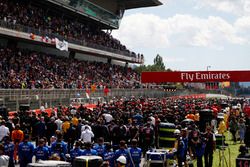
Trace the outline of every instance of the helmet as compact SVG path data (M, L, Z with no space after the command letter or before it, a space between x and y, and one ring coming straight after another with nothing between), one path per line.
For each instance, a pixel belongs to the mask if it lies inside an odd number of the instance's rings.
M180 130L178 129L177 128L174 132L174 134L180 134Z
M127 161L125 156L120 156L117 160L117 162L119 162L125 165Z

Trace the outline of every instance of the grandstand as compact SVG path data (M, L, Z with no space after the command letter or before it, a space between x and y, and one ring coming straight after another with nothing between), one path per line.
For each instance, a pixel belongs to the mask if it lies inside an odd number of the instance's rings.
M113 60L117 60L129 63L143 63L143 58L142 54L137 54L127 49L126 46L122 45L119 40L112 37L111 33L113 29L119 28L119 24L123 16L124 11L127 9L157 5L161 4L158 0L119 1L111 0L103 2L104 1L79 1L75 0L67 1L48 0L42 1L26 0L22 1L14 0L9 1L5 0L1 0L0 11L0 24L1 44L5 43L6 45L10 43L19 47L36 49L39 51L46 49L46 51L55 54L53 49L47 49L50 48L55 48L54 39L64 40L68 42L68 46L69 52L65 53L56 53L58 54L75 58L87 58L91 60L101 59L103 61L110 62Z
M118 29L125 10L143 7L162 5L158 0L107 0L103 1L89 0L46 0L42 1L28 0L0 0L0 56L1 60L0 64L1 76L0 82L1 96L0 103L12 108L18 109L19 103L36 103L39 98L39 105L50 98L50 101L61 97L61 102L80 94L73 91L75 89L89 89L94 85L98 91L106 87L110 88L127 89L143 88L140 84L140 76L130 68L128 68L128 63L137 64L142 64L144 60L143 55L135 53L127 48L119 40L112 37L111 33L113 29ZM50 93L44 93L45 90L58 89L70 89L74 92L53 95L53 98ZM43 89L44 91L35 93L29 90L25 94L17 89ZM114 64L123 64L125 67L118 66ZM14 93L11 89L15 89Z

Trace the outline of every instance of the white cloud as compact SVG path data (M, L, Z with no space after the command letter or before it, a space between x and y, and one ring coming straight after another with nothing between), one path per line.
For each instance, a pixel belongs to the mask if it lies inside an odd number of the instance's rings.
M163 48L179 46L186 46L207 47L219 49L222 49L225 43L239 44L243 44L250 40L250 36L249 38L242 33L244 29L245 33L250 32L250 17L239 18L235 23L231 24L219 17L211 16L207 18L201 18L194 16L188 15L184 15L176 14L175 16L164 19L152 14L147 14L137 13L124 17L121 25L119 30L113 32L113 35L122 41L126 45L130 48L142 47L159 48Z
M127 16L123 18L122 23L119 30L114 32L113 34L123 41L124 41L124 43L130 47L142 46L145 47L164 47L169 45L169 42L167 37L167 33L165 30L165 25L164 20L157 16L156 15L148 14L147 15L138 13L140 14L138 14Z
M186 61L185 60L184 58L176 57L163 57L164 64L165 62L166 64L169 63L182 62Z
M195 0L197 3L198 4L197 7L202 8L207 7L211 7L219 11L225 12L228 13L232 13L236 15L250 15L250 0Z
M246 17L242 17L236 20L238 21L235 22L235 26L237 29L237 31L242 32L244 32L249 31L250 27L250 16L244 16Z

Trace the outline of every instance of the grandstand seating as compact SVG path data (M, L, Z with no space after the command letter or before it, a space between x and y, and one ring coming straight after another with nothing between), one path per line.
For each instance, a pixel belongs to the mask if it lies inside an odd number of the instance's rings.
M98 62L89 62L76 60L63 57L57 57L55 56L28 50L23 50L6 48L2 48L0 51L0 88L5 89L9 88L13 89L16 88L39 89L78 89L91 88L91 85L95 84L96 89L101 89L107 86L113 88L137 88L140 84L139 85L140 76L136 72L129 68L115 65L102 63Z
M110 50L120 52L124 55L137 58L137 56L134 52L130 52L126 47L120 43L120 41L112 37L110 33L100 30L97 25L92 25L89 23L79 19L70 16L66 14L61 14L55 10L43 7L37 7L32 4L30 0L25 0L21 1L17 0L0 0L0 18L1 26L6 26L13 29L20 31L24 31L30 33L35 33L36 35L47 36L51 38L62 38L70 42L100 49L110 51Z

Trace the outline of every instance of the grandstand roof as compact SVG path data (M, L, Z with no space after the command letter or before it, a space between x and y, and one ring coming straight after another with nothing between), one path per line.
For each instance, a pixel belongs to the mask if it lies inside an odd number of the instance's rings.
M125 9L130 9L144 7L158 6L163 4L158 0L123 0L125 1L123 2L125 5ZM122 0L120 0L122 1L124 1Z

